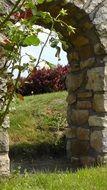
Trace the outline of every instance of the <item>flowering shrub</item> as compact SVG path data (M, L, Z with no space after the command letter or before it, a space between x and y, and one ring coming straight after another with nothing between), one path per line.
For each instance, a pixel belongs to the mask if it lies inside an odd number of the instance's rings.
M35 94L39 94L43 93L59 91L64 90L66 89L65 82L66 75L68 71L68 66L61 67L60 65L55 68L51 69L46 69L44 68L40 70L36 70L36 68L32 73L26 80L22 80L20 89L19 90L20 93L25 96L28 95Z

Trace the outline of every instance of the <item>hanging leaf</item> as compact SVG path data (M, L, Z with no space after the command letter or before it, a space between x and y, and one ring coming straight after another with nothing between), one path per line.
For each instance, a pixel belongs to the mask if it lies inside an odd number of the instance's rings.
M35 3L31 0L27 0L27 2L25 2L24 7L28 9L30 8L31 9L35 8Z
M45 1L43 0L37 0L38 5L39 4L41 4Z
M34 61L35 63L37 59L33 56L26 53L26 55L30 58L30 62L34 63Z
M52 69L56 67L54 64L47 61L46 60L46 64Z
M54 0L45 0L48 2L52 2Z
M53 48L55 48L58 44L59 43L59 39L57 39L51 38L50 41L51 44L49 45Z
M28 46L32 45L37 46L40 44L40 41L38 37L34 35L32 35L27 37L26 37L24 41L24 44Z
M52 17L50 13L48 12L38 11L37 16L42 17L45 23L49 23L52 22Z
M58 60L59 62L61 60L60 55L61 48L58 46L56 46L56 51L57 49L55 56L56 58L57 56Z
M64 50L66 50L70 47L69 46L66 41L62 40L61 39L62 46Z

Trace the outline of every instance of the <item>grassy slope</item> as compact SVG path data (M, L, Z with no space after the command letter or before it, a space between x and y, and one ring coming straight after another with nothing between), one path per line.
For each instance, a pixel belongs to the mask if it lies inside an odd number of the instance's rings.
M15 105L16 109L13 113L10 114L11 123L11 127L9 131L10 135L10 144L22 142L20 143L26 142L33 143L31 142L43 141L43 138L38 139L37 135L39 135L39 130L40 132L40 136L42 136L42 130L44 134L44 136L42 137L47 138L44 133L50 131L55 130L55 128L58 128L58 125L64 127L64 123L66 115L66 92L59 92L57 93L48 93L43 95L29 96L24 98L24 101L16 101Z
M16 175L13 176L8 179L2 180L0 184L0 189L5 190L107 190L107 167L104 167L100 168L95 168L87 169L83 169L74 173L64 172L66 173L38 173L31 175L25 174L24 176Z
M50 145L52 146L56 145L60 143L60 139L62 134L62 132L66 126L66 100L67 92L59 92L57 93L49 93L41 95L29 96L24 98L24 101L20 101L18 99L13 105L13 107L15 103L16 110L11 113L10 116L11 122L11 126L9 130L10 140L10 145L16 146L15 147L15 151L17 150L23 153L27 146L27 152L31 153L31 151L35 148L35 144L41 151L45 148ZM41 148L39 148L40 145L42 145Z

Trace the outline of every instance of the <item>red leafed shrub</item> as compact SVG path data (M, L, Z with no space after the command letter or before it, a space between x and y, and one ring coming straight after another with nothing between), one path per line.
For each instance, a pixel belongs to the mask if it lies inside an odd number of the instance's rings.
M18 20L23 19L29 19L33 16L32 11L33 10L27 9L24 11L16 12L13 14L14 18Z
M40 70L34 70L32 74L23 82L22 82L21 86L19 90L20 93L25 96L28 95L35 94L39 94L43 93L59 91L64 90L66 89L65 82L66 75L68 71L68 66L63 66L65 67L59 66L53 69L46 69L44 68Z

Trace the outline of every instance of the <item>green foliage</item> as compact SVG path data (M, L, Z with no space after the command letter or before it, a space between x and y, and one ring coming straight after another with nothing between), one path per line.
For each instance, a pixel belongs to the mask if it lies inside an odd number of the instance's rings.
M37 0L37 3L41 4L46 0Z
M67 10L66 10L62 8L59 13L61 15L59 16L63 16L67 15Z
M33 0L35 1L30 0L26 1L27 0L20 1L22 0L16 0L14 4L12 9L9 14L5 13L5 16L3 13L3 17L0 18L0 31L3 32L6 37L3 42L3 46L5 49L5 54L7 58L9 61L9 65L8 67L7 64L7 59L6 62L5 67L2 69L6 70L9 67L10 69L8 77L8 85L9 92L6 92L5 97L5 101L1 110L2 114L0 116L0 126L2 126L2 124L6 115L9 111L10 104L15 93L18 85L21 74L21 73L27 69L27 70L31 71L33 67L32 66L32 59L29 64L25 63L22 67L21 62L22 58L21 53L21 47L23 46L27 46L32 45L37 46L41 43L39 38L38 37L39 32L41 32L41 30L38 26L35 30L33 27L38 19L39 20L40 20L46 24L50 23L51 27L51 28L45 43L43 44L39 57L35 66L35 68L39 64L42 53L51 35L54 30L54 27L55 23L60 23L58 24L62 27L66 27L69 33L69 34L75 30L72 26L68 26L64 21L59 18L67 15L67 11L62 8L59 12L59 13L54 19L49 12L38 11L37 8L37 4L41 4L45 2L51 2L51 0ZM52 47L56 48L57 51L55 56L60 60L60 48L58 45L58 40L54 39L54 40L51 44ZM16 70L17 68L18 74L14 84L13 76L14 70ZM18 21L15 25L12 17L15 16ZM4 9L6 8L2 6L4 5L0 5L0 12L2 8ZM64 44L67 48L66 42L65 44L63 40L63 46Z
M52 2L54 0L45 0L48 2Z
M23 44L27 45L28 46L33 45L34 46L38 46L40 43L40 41L38 37L34 35L29 35L31 36L27 36L23 42Z
M68 65L63 67L60 65L56 66L58 67L53 68L51 64L48 63L52 68L44 69L46 68L35 70L33 70L33 73L26 79L22 79L22 81L20 87L16 91L24 96L25 96L33 94L41 94L49 92L54 92L66 90L65 79L66 81L66 76L68 72L69 68ZM31 67L31 64L30 65Z
M67 93L63 91L63 92L54 93L48 94L48 93L43 95L29 96L24 98L24 101L20 100L18 102L18 98L12 105L13 108L17 107L16 108L13 112L11 111L10 115L11 127L9 130L11 144L18 143L22 143L27 142L31 143L40 142L50 142L54 143L56 141L55 137L57 140L56 134L54 134L54 132L58 132L58 130L64 130L66 126L66 105L67 107L66 101L66 97ZM42 135L43 133L47 134L45 138L43 140ZM47 140L47 136L49 137ZM53 135L55 138L52 137ZM39 135L38 137L36 136Z
M56 48L59 42L59 40L57 39L52 38L50 39L51 45L51 47Z
M37 172L36 174L28 174L26 171L24 175L14 174L10 177L6 179L1 179L0 185L0 189L7 190L59 190L57 189L66 190L106 190L107 188L107 166L103 167L91 168L89 169L87 168L76 171L78 172L73 173L70 171L69 173L68 171L64 172L57 171L53 173L47 172L48 173L39 172L41 173Z

